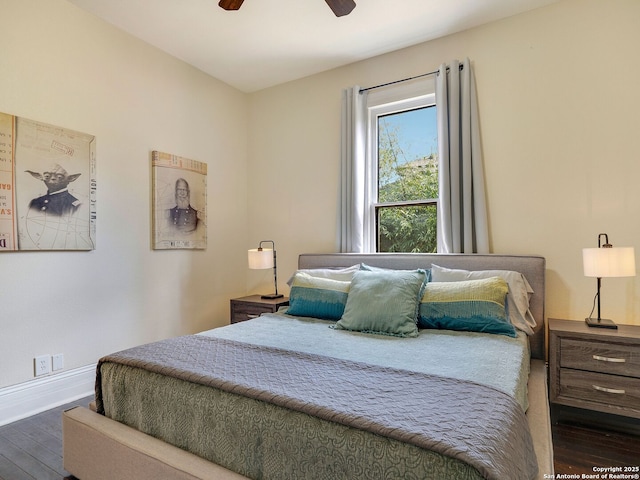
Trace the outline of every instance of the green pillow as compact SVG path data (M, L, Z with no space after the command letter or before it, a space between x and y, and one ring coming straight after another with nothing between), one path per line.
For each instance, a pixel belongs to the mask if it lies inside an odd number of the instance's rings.
M418 304L422 296L426 279L426 270L407 271L403 270L382 270L370 271L362 270L354 273L344 312L341 319L333 327L337 329L404 337L414 337L418 336L417 321Z
M516 336L515 328L508 319L505 306L508 289L508 283L499 277L492 277L484 279L460 281L456 282L432 282L427 285L419 307L419 327L428 328L481 332L506 335L512 337Z
M293 276L289 298L289 306L286 313L292 315L317 318L329 320L339 320L343 314L351 282L319 277L315 277L303 272L298 272Z

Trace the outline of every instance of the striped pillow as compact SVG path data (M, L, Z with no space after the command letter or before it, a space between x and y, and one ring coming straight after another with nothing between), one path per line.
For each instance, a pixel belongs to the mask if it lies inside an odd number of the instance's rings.
M320 277L315 277L303 272L297 272L293 278L289 297L289 306L286 313L291 315L307 317L313 317L328 320L336 320L340 319L344 311L351 282Z
M509 321L506 310L506 298L508 290L508 284L501 277L491 277L485 279L461 281L457 282L432 282L427 285L419 307L419 326L423 328L445 329L463 331L471 331L505 335L512 337L516 336L515 328Z

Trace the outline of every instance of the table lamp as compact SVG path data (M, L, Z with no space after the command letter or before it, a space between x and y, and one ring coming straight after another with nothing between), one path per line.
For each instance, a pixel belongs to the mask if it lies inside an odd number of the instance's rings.
M636 275L634 247L619 247L615 248L609 243L607 234L599 234L598 239L598 248L583 248L583 267L585 277L597 277L597 291L596 295L597 303L597 318L589 317L585 319L587 326L613 329L617 329L617 325L611 320L601 318L600 309L600 300L601 278L606 277L627 277ZM605 240L604 245L601 245L601 240L603 236Z
M274 299L283 297L283 295L278 293L277 284L277 269L275 243L271 240L267 240L263 241L260 241L258 249L252 249L248 250L248 264L250 269L262 269L273 268L274 274L275 293L265 295L261 295L261 298L268 299ZM272 248L264 248L261 246L265 243L271 243Z

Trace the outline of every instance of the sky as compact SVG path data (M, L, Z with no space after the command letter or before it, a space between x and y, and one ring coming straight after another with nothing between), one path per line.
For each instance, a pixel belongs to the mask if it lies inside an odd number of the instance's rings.
M404 162L408 162L428 156L432 153L437 153L437 138L436 107L425 107L409 111L387 115L383 117L385 121L392 131L397 127L399 140L406 155Z

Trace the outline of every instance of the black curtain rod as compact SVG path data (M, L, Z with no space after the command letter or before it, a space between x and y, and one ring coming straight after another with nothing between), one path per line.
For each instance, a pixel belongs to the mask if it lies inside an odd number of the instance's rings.
M359 93L391 85L404 82L431 75L438 74L439 70L426 73L390 82L374 86L360 89ZM459 70L463 70L463 64L459 64ZM447 71L449 70L449 67L446 67Z

